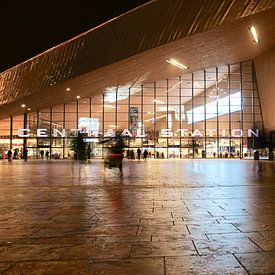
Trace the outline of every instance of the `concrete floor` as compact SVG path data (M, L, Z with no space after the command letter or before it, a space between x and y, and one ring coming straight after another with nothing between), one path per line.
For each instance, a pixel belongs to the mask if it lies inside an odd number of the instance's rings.
M20 160L10 162L2 160L0 164L0 274L168 274L275 274L275 162L262 161L260 171L256 161L242 160L174 160L124 161L124 174L121 179L116 169L104 171L102 162L93 160L90 164L79 164L72 161L32 161L24 162Z

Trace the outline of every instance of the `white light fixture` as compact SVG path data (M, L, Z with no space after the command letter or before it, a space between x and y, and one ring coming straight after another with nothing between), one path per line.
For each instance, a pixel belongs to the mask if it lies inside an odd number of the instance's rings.
M66 88L66 91L70 91L70 88Z
M78 95L75 97L78 99L80 99L80 96Z
M186 70L190 68L180 63L174 59L170 59L165 61L183 70Z
M252 25L249 29L249 31L252 37L254 43L259 43L259 40L257 32L255 27L253 26Z
M29 111L32 109L30 108L26 109Z
M24 108L27 106L25 104L21 104L21 107Z

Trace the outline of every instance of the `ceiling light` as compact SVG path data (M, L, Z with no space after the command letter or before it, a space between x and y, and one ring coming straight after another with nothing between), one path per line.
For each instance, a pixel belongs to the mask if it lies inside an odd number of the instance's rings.
M190 68L180 63L174 59L169 59L171 60L167 60L165 61L183 70L186 70Z
M21 107L24 108L27 106L25 104L21 104Z
M256 29L254 26L251 26L249 29L249 31L251 35L254 42L255 43L259 43L259 40Z
M32 109L30 108L26 109L29 111Z
M70 91L70 88L66 88L66 91Z
M78 95L75 97L78 99L80 99L80 96Z

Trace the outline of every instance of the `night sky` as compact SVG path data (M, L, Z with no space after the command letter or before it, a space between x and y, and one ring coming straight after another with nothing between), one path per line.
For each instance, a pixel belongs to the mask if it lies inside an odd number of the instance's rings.
M62 0L4 0L1 1L0 14L0 72L1 72L38 54L102 23L149 1L149 0L69 0L66 1Z

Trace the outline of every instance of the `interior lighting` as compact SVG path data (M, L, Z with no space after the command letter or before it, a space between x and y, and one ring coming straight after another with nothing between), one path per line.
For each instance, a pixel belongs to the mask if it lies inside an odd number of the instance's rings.
M165 61L183 70L186 70L190 68L180 63L174 59L170 59Z
M153 102L160 104L164 104L164 102L160 100L154 99Z
M27 106L25 104L21 104L21 107L24 108Z
M105 109L106 108L109 108L116 109L116 106L112 105L104 104ZM120 108L118 107L117 107L118 109Z
M30 108L26 109L29 111L32 109Z
M66 91L70 91L70 88L66 88Z
M254 42L255 43L259 43L259 40L256 29L254 26L251 26L249 29L249 31L251 35Z
M80 99L80 96L78 95L75 97L78 99Z

